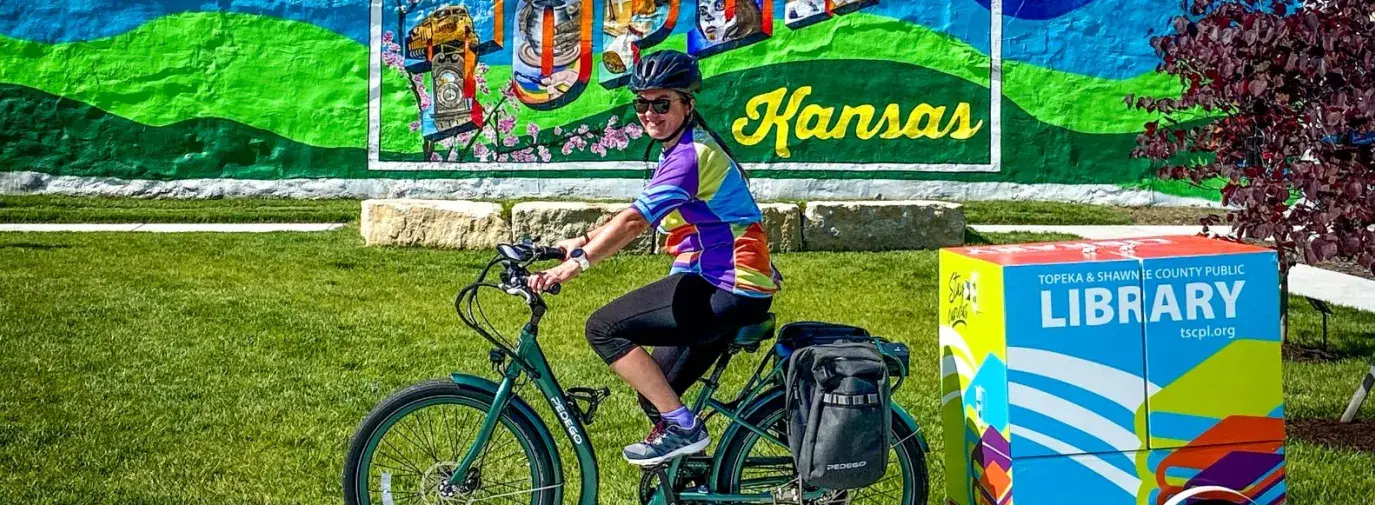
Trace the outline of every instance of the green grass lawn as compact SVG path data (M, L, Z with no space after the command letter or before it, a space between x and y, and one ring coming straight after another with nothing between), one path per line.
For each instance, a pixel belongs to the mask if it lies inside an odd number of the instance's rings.
M335 232L303 234L0 234L0 416L0 504L319 504L340 502L339 475L349 434L375 403L402 386L458 370L488 376L487 344L461 326L452 308L453 297L489 255L482 253L362 247L356 226ZM787 287L774 309L783 321L810 319L855 324L912 345L914 372L897 397L925 429L935 452L929 458L934 504L940 503L944 480L938 408L936 254L931 252L781 254L776 261L787 276ZM573 282L552 303L542 339L564 386L609 385L614 391L590 431L602 459L604 503L633 504L638 472L620 461L615 451L648 431L627 388L604 367L581 337L583 321L599 305L663 274L668 265L664 257L618 257ZM1375 456L1293 441L1288 447L1291 502L1309 505L1351 505L1375 496ZM1290 362L1286 366L1287 412L1294 418L1337 417L1366 364L1356 357L1327 362ZM1369 354L1375 341L1375 316L1342 310L1333 318L1332 343L1339 355ZM1300 341L1316 341L1317 316L1305 303L1296 302L1291 336ZM493 297L486 306L494 322L513 330L523 314L511 300ZM756 357L736 365L730 379L737 385ZM1022 235L984 237L993 241L1033 239ZM1375 405L1368 405L1361 416L1375 418Z
M23 196L0 196L0 223L134 223L157 222L203 223L280 222L358 222L362 201L351 199L296 200L263 198L186 200L182 199L152 199L27 195ZM973 224L1099 225L1157 224L1196 224L1200 217L1218 212L1212 209L1167 207L1122 207L1030 201L976 201L964 203L966 222ZM506 211L517 201L500 201Z

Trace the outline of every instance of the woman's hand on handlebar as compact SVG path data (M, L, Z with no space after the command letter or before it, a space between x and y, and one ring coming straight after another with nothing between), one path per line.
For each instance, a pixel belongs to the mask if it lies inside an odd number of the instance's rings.
M557 266L544 271L532 274L527 277L527 285L533 292L538 293L547 292L553 285L564 283L578 276L581 272L581 270L576 262L566 260Z
M559 241L553 246L556 248L562 249L564 255L562 259L566 260L570 259L569 255L573 250L584 247L588 244L584 237L580 236Z

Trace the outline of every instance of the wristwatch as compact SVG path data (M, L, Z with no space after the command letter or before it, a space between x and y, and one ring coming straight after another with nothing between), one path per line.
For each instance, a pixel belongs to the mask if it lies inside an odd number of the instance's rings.
M586 252L581 248L576 248L569 253L570 259L576 262L581 270L585 271L590 268L591 264L587 257Z

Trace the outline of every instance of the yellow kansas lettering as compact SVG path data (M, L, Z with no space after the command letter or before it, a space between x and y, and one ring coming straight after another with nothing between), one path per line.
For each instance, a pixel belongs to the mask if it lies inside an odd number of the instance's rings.
M950 135L953 139L964 140L973 137L981 128L983 124L983 120L979 120L979 123L970 128L970 105L967 103L960 103L956 108L954 115L951 120L950 125L958 121L960 125L958 129ZM946 128L948 130L950 126L949 123Z
M848 105L843 107L839 121L836 126L831 132L831 138L836 139L845 138L848 134L848 128L851 120L857 120L856 130L858 138L866 140L870 139L878 133L878 129L873 127L872 123L875 112L875 108L871 105L864 105L853 107Z
M779 106L789 90L785 87L753 98L747 105L747 118L737 119L733 124L733 133L737 141L744 145L756 145L769 135L772 130L777 129L775 148L777 155L787 159L791 154L788 145L790 136L788 123L796 116L802 102L811 92L812 88L808 86L798 89L792 96L782 115L778 114ZM759 108L767 104L767 108L763 115L762 123L753 134L745 134L744 131L751 121L760 119L761 115Z
M963 102L956 105L953 114L946 120L947 107L920 103L905 118L900 104L888 104L876 119L877 107L869 104L843 106L838 119L833 123L836 108L803 103L813 90L811 86L803 86L790 93L786 87L752 97L746 104L745 117L733 121L732 128L735 138L741 145L757 145L773 134L775 151L780 158L791 157L789 146L794 131L799 140L830 140L848 138L850 126L854 122L857 137L863 140L870 140L877 136L882 139L891 140L905 137L912 140L949 138L957 140L966 140L976 135L983 127L983 119L971 125L972 117L969 103ZM756 121L760 122L750 134L745 131Z
M798 118L797 133L797 138L803 140L815 137L819 139L829 139L834 138L828 129L835 109L831 107L822 107L812 104L805 107Z
M896 104L890 104L885 108L883 116L880 119L880 123L886 125L886 129L879 137L883 139L896 139L903 136L903 126L900 107Z
M912 111L904 128L904 133L908 138L917 139L925 137L934 139L944 137L949 131L951 124L947 124L944 130L939 128L940 120L944 117L946 106L934 107L924 103L919 105Z

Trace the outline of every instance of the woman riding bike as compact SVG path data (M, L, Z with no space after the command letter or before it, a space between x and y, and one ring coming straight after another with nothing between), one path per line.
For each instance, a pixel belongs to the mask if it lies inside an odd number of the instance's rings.
M586 323L586 337L597 354L638 393L639 401L654 427L643 441L624 447L623 456L632 464L647 466L704 450L711 442L704 422L683 404L680 397L726 349L728 331L764 320L783 279L771 261L760 209L748 188L745 172L707 127L696 109L695 95L701 88L702 78L695 58L677 51L661 51L643 57L635 67L630 87L636 94L634 108L648 135L661 144L661 155L651 181L630 207L582 236L557 243L568 252L565 262L529 278L529 287L539 292L571 278L617 252L654 225L668 235L666 250L676 258L667 277L630 292L597 310ZM652 355L639 347L654 346Z

